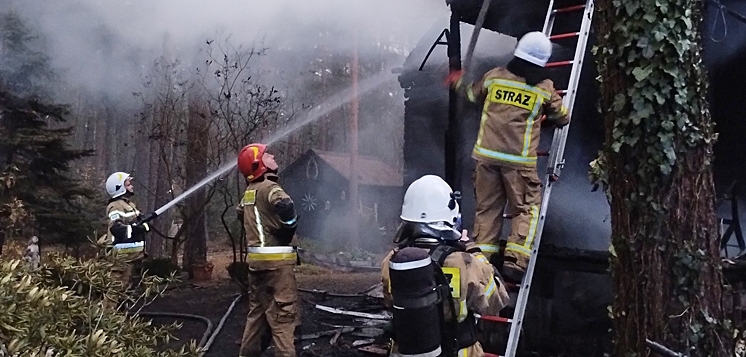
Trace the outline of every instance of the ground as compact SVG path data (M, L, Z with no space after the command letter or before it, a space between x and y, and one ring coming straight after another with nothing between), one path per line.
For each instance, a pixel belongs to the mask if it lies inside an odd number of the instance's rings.
M187 313L207 317L216 327L240 291L236 284L231 283L225 270L225 266L232 262L232 252L210 252L210 259L215 265L213 272L213 282L190 284L168 291L166 295L147 307L142 311ZM359 326L360 322L315 309L314 303L360 311L377 310L381 307L379 300L372 298L349 298L329 297L325 299L319 294L301 292L302 324L300 333L304 335L325 331L335 330L334 325ZM342 273L323 268L307 265L296 268L299 289L322 290L332 293L354 294L365 291L380 281L380 275L374 272L366 273ZM248 309L247 298L241 298L226 319L224 325L207 352L206 356L238 356L239 344L243 330ZM351 346L354 341L367 339L347 333L340 336L334 345L329 344L334 335L327 335L316 338L302 340L300 346L303 350L303 355L314 356L352 356L365 355ZM177 319L183 326L176 334L179 340L170 342L169 347L178 347L191 340L200 341L206 328L203 322L185 319ZM158 324L175 322L174 318L157 317L152 320ZM271 347L267 354L272 355Z

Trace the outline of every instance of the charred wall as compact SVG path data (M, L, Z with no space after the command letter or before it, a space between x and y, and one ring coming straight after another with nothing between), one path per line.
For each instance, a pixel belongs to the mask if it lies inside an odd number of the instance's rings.
M524 346L543 355L601 356L610 351L611 327L606 308L613 299L613 286L602 259L596 259L598 265L590 271L577 264L555 264L559 259L548 244L562 249L573 248L580 252L602 253L607 251L610 240L609 206L602 191L593 192L588 177L589 164L596 156L604 141L604 126L597 109L598 96L597 75L590 51L593 41L591 37L581 76L565 153L566 165L551 196L533 290L526 317ZM448 92L443 83L448 67L445 49L437 48L422 70L418 69L432 43L449 22L445 21L424 38L407 59L399 79L405 91L404 178L405 187L424 174L445 175L445 136L448 118ZM730 34L739 29L740 34L732 35L722 42L711 37L713 22L723 20L710 9L705 24L705 52L711 84L710 100L711 110L719 137L714 149L715 157L714 168L717 193L720 197L733 181L742 179L746 173L746 120L746 108L741 104L743 96L742 86L746 81L746 36L742 35L746 26L729 18ZM469 156L478 131L479 107L468 107L459 117L465 124L462 141L460 167L463 185L462 209L466 229L473 224L474 198L471 177L475 165ZM480 74L492 67L506 64L516 40L495 39L496 33L483 30L475 54L475 70ZM520 35L527 30L510 28L517 23L524 27L539 17L534 13L524 22L489 12L487 28L503 28L505 33ZM739 282L733 295L733 312L739 311L738 321L743 321L743 283ZM464 21L473 22L481 0L454 1L459 6L469 6L472 15L465 15ZM737 185L742 217L745 206L746 184ZM471 26L462 25L461 42L465 48L471 34ZM566 56L573 46L560 43L553 57ZM551 141L551 130L543 131L541 148L546 149ZM724 218L730 214L726 200L721 202L719 213ZM546 168L546 160L540 160L538 167L541 175ZM531 4L543 14L545 6ZM745 4L737 9L746 13Z

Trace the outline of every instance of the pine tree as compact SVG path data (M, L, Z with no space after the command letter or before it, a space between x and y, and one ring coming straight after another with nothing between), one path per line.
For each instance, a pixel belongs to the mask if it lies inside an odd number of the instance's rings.
M0 135L3 139L0 143L0 155L2 166L0 177L10 178L15 183L6 186L0 198L0 202L4 207L14 199L20 200L36 221L39 235L47 242L55 241L71 244L85 240L87 235L92 234L96 227L95 222L101 218L96 216L91 200L94 196L92 191L84 187L80 181L70 177L70 162L92 154L92 150L78 150L70 148L68 139L72 128L51 129L48 124L50 120L62 122L66 111L66 106L45 104L36 99L26 99L16 96L6 88L0 87Z
M92 150L79 150L71 148L69 141L72 128L64 126L67 106L53 103L51 93L58 79L50 64L49 59L42 51L36 49L38 39L17 14L9 12L0 15L0 139L0 178L4 184L0 189L0 221L6 235L17 227L11 227L10 218L15 209L22 207L35 221L34 227L21 227L23 235L38 234L44 243L59 242L71 245L84 240L93 233L100 219L96 214L103 203L92 204L93 192L72 176L71 163L78 159L92 154Z
M35 34L20 15L13 11L0 13L0 76L7 87L20 96L36 96L48 98L50 94L50 88L58 83L59 78L52 68L48 55L39 49L41 45L41 38Z

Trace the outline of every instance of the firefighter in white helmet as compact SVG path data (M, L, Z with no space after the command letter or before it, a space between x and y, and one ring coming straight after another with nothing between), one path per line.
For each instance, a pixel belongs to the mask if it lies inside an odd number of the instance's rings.
M132 275L137 266L144 259L145 235L150 229L145 221L155 216L153 212L144 216L137 208L134 202L130 200L134 193L131 174L123 172L115 172L108 177L106 183L106 190L110 197L106 211L108 223L107 240L112 246L113 252L122 258L123 266L116 264L112 271L113 278L121 283L126 289L129 285ZM107 297L109 305L116 304L115 299Z
M450 186L438 176L426 175L413 182L406 191L401 214L402 222L393 241L399 245L382 262L382 275L385 303L393 312L394 345L392 351L394 355L471 356L479 357L485 355L477 339L475 313L486 315L496 315L508 302L507 292L496 270L478 250L468 250L466 244L468 239L460 232L457 223L459 215L458 205Z
M529 32L520 39L514 51L514 57L505 68L500 67L489 70L478 82L467 84L462 83L460 71L449 74L447 81L472 102L479 103L484 102L479 133L471 155L476 161L474 184L476 195L476 212L474 230L475 239L481 249L488 257L500 251L499 242L503 221L503 215L506 203L512 216L511 229L504 252L503 278L515 282L521 281L532 252L532 245L537 229L541 199L541 182L537 174L537 149L540 139L542 122L562 126L569 123L569 114L551 80L546 77L545 67L552 53L552 43L542 32ZM490 258L493 263L500 261Z

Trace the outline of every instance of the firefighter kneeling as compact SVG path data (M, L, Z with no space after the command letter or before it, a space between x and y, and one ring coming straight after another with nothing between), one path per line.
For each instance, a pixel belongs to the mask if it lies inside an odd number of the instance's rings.
M428 357L443 356L483 356L484 352L477 339L475 313L486 315L496 315L508 302L508 295L498 274L479 250L467 250L466 237L462 237L456 225L458 217L458 206L451 188L438 176L426 175L412 183L405 194L401 217L403 221L393 241L399 245L382 262L382 278L386 305L393 310L394 344L391 355Z

